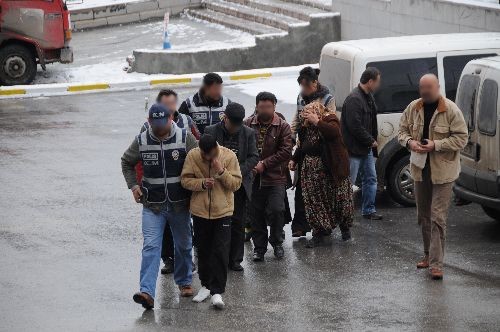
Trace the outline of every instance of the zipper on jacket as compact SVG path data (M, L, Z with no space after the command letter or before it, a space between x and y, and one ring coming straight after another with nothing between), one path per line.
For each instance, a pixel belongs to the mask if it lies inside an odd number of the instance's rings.
M166 174L165 164L164 153L163 142L164 141L160 140L160 146L162 165L163 176L165 191L164 189L165 195L165 201L170 202L170 200L168 196L168 191L167 187Z

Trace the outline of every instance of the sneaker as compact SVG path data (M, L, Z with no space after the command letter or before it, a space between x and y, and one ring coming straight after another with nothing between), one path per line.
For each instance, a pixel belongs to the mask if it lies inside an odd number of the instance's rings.
M363 214L363 218L371 220L382 220L383 218L383 216L379 214L375 213L370 213L372 214L364 215Z
M426 256L416 264L418 269L428 268L429 266L429 258L426 254Z
M258 252L254 252L253 255L253 261L256 262L263 262L264 260L264 254Z
M223 309L225 305L220 294L214 294L211 299L211 303L215 308L219 309Z
M244 269L241 265L240 263L236 262L237 263L229 264L229 269L233 271L237 271L239 272L244 271Z
M274 256L278 259L282 259L284 256L284 250L282 246L283 245L276 245L274 248Z
M192 286L190 285L185 285L183 286L179 286L180 293L181 297L190 297L194 295L194 290Z
M168 258L164 260L164 265L161 270L161 274L170 274L174 272L174 261L172 258Z
M148 310L154 308L154 300L149 294L142 292L138 292L134 294L133 297L134 302L135 302L142 305L143 307L144 308Z
M196 296L191 300L194 302L198 302L198 303L202 302L207 299L210 295L210 290L203 286L198 292Z

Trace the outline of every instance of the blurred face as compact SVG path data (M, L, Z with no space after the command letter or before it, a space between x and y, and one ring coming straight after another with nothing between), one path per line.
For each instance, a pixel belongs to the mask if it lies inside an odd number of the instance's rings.
M310 82L304 79L303 79L299 85L300 85L301 92L302 96L309 96L316 92L318 88L318 81L314 81Z
M273 101L266 100L262 100L257 104L256 109L257 116L260 122L267 123L271 121L274 115L275 109L275 105Z
M173 95L168 95L170 96L162 96L160 100L160 103L166 107L168 109L175 112L177 109L177 97Z
M376 79L372 79L368 81L366 85L368 88L370 92L374 93L379 89L381 82L381 77L379 74Z
M221 98L222 94L222 84L218 84L216 83L209 86L204 86L203 90L206 96L213 100L218 100Z
M237 132L238 132L241 127L241 125L235 124L232 122L226 117L225 117L223 121L224 121L224 125L229 134L233 134Z
M154 135L159 138L162 138L166 136L170 133L172 124L172 115L170 115L167 122L164 126L160 126L152 125L150 119L149 122L150 124Z
M419 92L422 99L425 103L431 103L435 102L439 99L440 93L439 88L440 88L438 80L434 75L424 75L421 79L419 85Z
M216 158L217 156L217 149L215 148L214 147L211 151L207 152L207 153L201 150L200 151L203 160L210 162Z

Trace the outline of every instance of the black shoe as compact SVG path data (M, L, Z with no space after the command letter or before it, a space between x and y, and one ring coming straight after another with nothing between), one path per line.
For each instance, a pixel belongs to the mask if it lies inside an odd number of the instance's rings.
M264 260L264 254L256 252L254 252L253 255L253 261L256 262L263 262Z
M161 270L161 274L170 274L174 272L174 261L172 258L168 258L164 260L164 266Z
M375 213L370 213L372 214L364 215L363 214L363 218L371 220L382 220L383 218L383 216Z
M236 271L240 272L245 270L244 269L241 265L240 263L236 262L237 263L230 264L229 267L230 270Z
M282 259L284 256L284 250L282 246L283 245L276 245L274 248L274 256L278 259Z
M307 241L305 245L306 248L313 248L321 246L324 244L324 236L320 236L322 235L318 236L313 236L313 238Z
M349 229L346 230L342 231L341 232L342 236L342 240L344 241L348 241L352 239L351 234Z

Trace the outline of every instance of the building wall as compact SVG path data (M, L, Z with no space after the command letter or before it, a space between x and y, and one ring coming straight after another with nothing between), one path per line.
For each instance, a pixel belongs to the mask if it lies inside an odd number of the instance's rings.
M440 33L469 32L500 31L500 5L462 0L332 0L332 8L334 12L341 12L341 36L342 40L391 36Z

